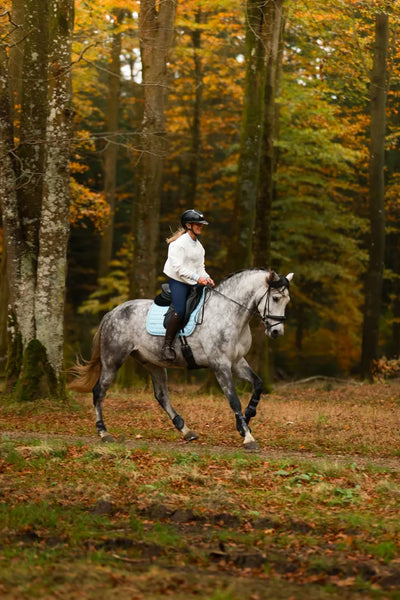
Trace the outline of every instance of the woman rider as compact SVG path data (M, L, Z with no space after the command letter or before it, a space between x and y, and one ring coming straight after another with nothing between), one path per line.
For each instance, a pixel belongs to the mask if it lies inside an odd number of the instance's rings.
M201 212L193 208L184 212L181 218L181 226L176 233L167 239L168 246L168 256L164 268L164 272L169 278L169 284L175 311L172 315L167 325L162 354L163 360L172 361L177 357L173 345L175 337L181 326L185 311L187 296L191 286L196 284L214 286L214 282L206 272L204 262L205 250L198 238L202 231L203 225L209 225Z

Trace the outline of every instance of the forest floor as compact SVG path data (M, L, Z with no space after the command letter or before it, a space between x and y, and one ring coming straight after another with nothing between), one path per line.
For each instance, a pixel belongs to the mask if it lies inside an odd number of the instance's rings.
M174 407L200 436L196 442L184 443L148 390L112 390L104 406L104 420L117 443L101 445L94 431L94 418L90 395L76 395L63 404L47 401L19 404L2 395L0 405L0 597L7 599L97 599L100 595L124 600L172 598L177 599L223 600L368 598L400 599L400 380L372 384L318 380L274 387L273 393L262 397L252 428L261 450L255 454L243 451L230 408L221 394L199 394L198 386L170 385ZM244 403L250 393L240 393Z

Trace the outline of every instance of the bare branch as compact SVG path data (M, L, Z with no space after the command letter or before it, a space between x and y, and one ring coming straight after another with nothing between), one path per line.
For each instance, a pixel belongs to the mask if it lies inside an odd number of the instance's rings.
M11 24L15 27L13 28L19 28L23 26L15 23L12 19L12 16L10 11L8 10L6 10L2 13L0 13L0 18L7 16L10 23Z
M18 24L13 21L12 18L11 12L8 10L6 10L2 13L0 13L0 18L4 17L8 17L9 24L10 23L13 27L13 29L7 33L2 37L2 41L6 40L7 38L13 34L14 34L17 29L21 29L23 28L23 24ZM17 45L23 41L31 32L32 30L29 31L29 32L24 35L21 39L9 46L11 48Z
M79 54L77 59L72 61L71 63L71 67L72 69L72 65L76 64L82 60L84 55L90 48L98 46L98 44L97 42L88 45L83 48Z

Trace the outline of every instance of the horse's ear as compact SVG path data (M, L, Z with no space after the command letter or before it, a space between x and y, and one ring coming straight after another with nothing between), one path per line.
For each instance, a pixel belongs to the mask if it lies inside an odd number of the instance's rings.
M266 282L268 286L270 283L279 279L279 277L276 273L275 271L271 270L267 273L266 278Z
M289 273L286 277L287 280L290 281L293 279L294 273Z

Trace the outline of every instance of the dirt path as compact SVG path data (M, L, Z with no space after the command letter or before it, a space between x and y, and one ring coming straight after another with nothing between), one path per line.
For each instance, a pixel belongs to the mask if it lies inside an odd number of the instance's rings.
M352 454L328 454L321 456L309 451L291 451L284 449L261 449L255 454L264 460L278 461L292 459L297 462L310 462L323 463L327 461L346 465L353 464L359 469L370 465L394 472L400 472L400 459L388 458L369 457ZM126 439L119 436L117 443L124 446L128 449L146 449L156 452L166 451L180 453L187 453L191 452L201 455L219 455L224 456L243 451L244 455L249 454L238 445L237 447L221 446L210 446L200 442L184 442L179 440L173 442L139 439ZM102 443L96 436L76 436L69 434L64 434L16 431L1 431L0 436L0 442L23 440L36 440L65 442L67 444L83 444L89 446L95 446Z

